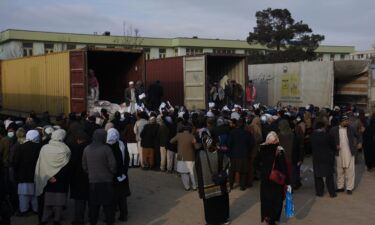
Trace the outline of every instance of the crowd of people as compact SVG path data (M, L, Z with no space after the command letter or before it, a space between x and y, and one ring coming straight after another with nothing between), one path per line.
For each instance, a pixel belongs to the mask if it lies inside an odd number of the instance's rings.
M256 89L253 83L250 79L244 90L241 84L237 83L237 80L228 79L223 87L219 82L214 82L210 85L209 90L209 100L213 103L220 108L226 105L235 105L233 104L241 105L245 102L245 106L250 107L254 102L256 98Z
M114 224L117 211L119 221L128 221L127 199L130 195L128 168L138 168L179 174L183 188L187 191L197 190L203 202L206 224L230 224L229 197L230 190L237 188L244 191L260 179L261 221L273 225L280 220L286 189L289 184L295 192L303 185L300 175L300 169L306 155L312 155L316 196L324 196L324 181L330 197L335 198L338 192L346 192L351 195L355 187L355 164L358 153L363 150L368 171L373 171L375 167L375 117L368 118L363 111L350 107L329 109L310 106L299 108L290 106L274 108L250 103L244 109L239 106L218 108L213 103L208 110L199 110L189 111L184 107L173 107L168 103L152 110L141 109L134 113L115 113L112 117L104 110L97 116L72 113L66 118L60 115L52 123L47 112L40 118L33 112L25 121L7 117L1 124L0 133L1 180L0 189L1 210L0 215L2 224L10 224L11 215L21 216L38 215L40 224L46 224L51 221L56 225L60 223L69 198L74 199L74 217L72 224L84 224L88 210L90 225L97 225L100 208L103 207L106 224ZM249 83L249 101L255 96L255 91ZM130 92L130 100L136 96Z

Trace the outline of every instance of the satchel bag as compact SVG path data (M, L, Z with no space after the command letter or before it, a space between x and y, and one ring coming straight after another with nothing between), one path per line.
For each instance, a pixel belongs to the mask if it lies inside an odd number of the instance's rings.
M275 183L279 184L280 185L285 185L286 175L282 173L282 172L275 168L276 161L278 156L278 151L276 151L276 154L275 159L273 163L272 169L270 174L269 179Z

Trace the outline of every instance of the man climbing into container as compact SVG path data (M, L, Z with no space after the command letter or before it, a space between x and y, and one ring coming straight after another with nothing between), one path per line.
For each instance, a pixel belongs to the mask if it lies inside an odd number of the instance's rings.
M126 105L128 108L128 112L132 114L136 112L136 104L137 100L136 95L136 90L134 86L134 82L132 81L129 82L129 86L125 91L125 101Z
M95 75L95 71L93 69L89 69L88 76L89 95L89 96L94 102L99 100L99 84Z

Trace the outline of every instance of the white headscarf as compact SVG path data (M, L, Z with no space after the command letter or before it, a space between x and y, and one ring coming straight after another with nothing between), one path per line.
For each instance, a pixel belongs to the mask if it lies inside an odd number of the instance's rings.
M58 130L52 132L51 140L52 140L56 141L61 142L65 139L66 135L66 131L62 129L58 129Z
M26 139L25 143L26 142L30 141L35 143L39 143L40 139L39 135L40 137L40 135L38 131L36 130L29 130L26 135Z
M52 133L51 139L49 144L43 146L40 153L35 170L35 175L34 179L35 183L35 192L36 196L42 195L44 187L47 185L49 179L56 175L63 167L67 165L70 159L71 152L69 148L63 141L65 138L66 134L65 130L59 129Z
M107 135L107 141L106 141L107 143L112 145L113 144L114 144L119 141L119 132L114 128L110 128L109 130L108 128Z
M124 143L120 140L118 139L120 138L119 133L116 128L110 128L107 132L107 140L106 142L111 145L112 145L118 142L119 143L119 147L121 151L122 155L122 160L124 160L125 156L125 147Z
M273 131L272 131L267 135L265 143L262 144L264 145L275 144L279 143L279 139L277 134Z

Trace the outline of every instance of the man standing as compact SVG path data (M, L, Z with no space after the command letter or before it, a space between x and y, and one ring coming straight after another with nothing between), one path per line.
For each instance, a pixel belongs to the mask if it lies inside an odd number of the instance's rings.
M228 78L227 83L225 87L225 92L226 100L227 98L226 104L231 105L233 105L233 84L231 80L229 79Z
M243 106L243 89L241 85L241 84L238 83L234 80L232 80L233 90L234 104L236 104L242 106Z
M135 87L136 95L137 103L138 105L142 105L143 102L144 104L144 98L140 99L140 97L138 96L145 94L144 86L141 80L138 80L136 83Z
M160 158L155 156L158 155L156 154L160 155L160 153L158 154L155 150L160 150L156 147L159 145L159 140L157 139L158 135L159 126L156 122L156 117L152 117L149 119L149 123L145 125L140 135L141 139L141 143L143 158L143 165L144 165L143 169L153 169L155 165L155 162L159 167L160 165Z
M333 138L335 142L336 148L336 159L337 181L337 192L344 192L346 185L347 194L351 195L354 188L355 176L355 157L358 146L360 146L362 142L362 138L358 136L357 132L353 128L349 126L349 119L346 115L342 115L340 119L340 124L332 129L330 133Z
M95 102L96 101L98 101L99 97L99 84L95 75L95 73L93 69L89 69L88 76L88 82L90 98Z
M148 90L148 95L147 95L149 99L149 104L150 110L157 110L159 107L161 103L161 100L163 96L163 89L161 85L159 80L158 80L153 84L151 84Z
M216 107L221 108L222 108L222 103L225 97L225 93L223 88L216 82L215 81L210 91L210 93L211 101L215 103Z
M88 173L89 179L89 185L90 191L89 195L90 215L90 225L97 225L100 207L103 206L107 225L113 225L115 220L114 196L113 181L116 170L116 161L111 149L106 143L107 134L104 129L96 129L93 135L92 143L85 148L82 159L82 168Z
M134 87L134 82L132 81L129 82L129 86L125 91L125 102L128 108L128 112L132 114L136 112L136 89Z
M246 88L246 106L249 107L253 104L256 98L256 89L253 85L252 79L251 81L250 79Z

